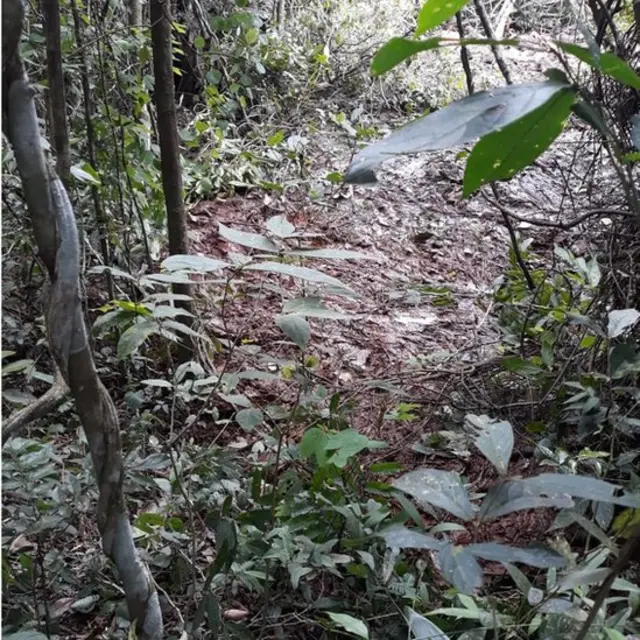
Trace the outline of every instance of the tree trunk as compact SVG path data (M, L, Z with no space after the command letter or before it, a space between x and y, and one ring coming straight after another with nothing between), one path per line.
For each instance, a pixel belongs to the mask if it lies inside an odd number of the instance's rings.
M61 52L60 23L59 5L58 0L43 0L42 5L44 17L44 29L46 42L49 89L49 100L51 115L52 134L56 156L56 170L63 183L68 187L71 165L67 124L65 91Z
M169 0L150 0L151 31L155 85L154 96L157 113L157 119L161 160L161 170L167 217L169 253L173 255L178 254L188 254L189 247L181 170L181 157L176 119L175 91L172 66L171 27L171 9ZM190 286L183 284L173 284L174 293L190 295ZM190 357L191 343L187 341L179 356L184 361ZM190 310L192 306L187 302L182 305Z
M39 253L48 272L51 283L46 319L49 345L57 367L75 402L78 415L86 433L99 490L97 517L104 553L114 562L124 589L131 624L135 625L138 639L161 640L163 636L162 616L157 591L147 568L137 555L122 487L124 475L119 426L116 409L97 373L86 330L80 293L80 250L76 220L64 185L47 164L42 147L32 89L29 85L18 48L24 15L21 0L2 0L3 67L2 72L3 126L13 148L27 206Z

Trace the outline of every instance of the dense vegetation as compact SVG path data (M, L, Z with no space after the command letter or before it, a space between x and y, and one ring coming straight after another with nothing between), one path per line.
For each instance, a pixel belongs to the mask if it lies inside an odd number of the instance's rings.
M128 1L43 0L41 7L3 0L3 278L2 635L8 638L287 638L623 640L640 635L640 75L640 2L628 0L586 2L458 0L350 0Z

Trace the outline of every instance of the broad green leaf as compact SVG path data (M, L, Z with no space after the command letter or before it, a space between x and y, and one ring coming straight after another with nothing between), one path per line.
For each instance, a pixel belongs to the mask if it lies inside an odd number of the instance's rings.
M444 542L434 537L417 530L408 529L402 526L397 525L383 530L379 534L386 542L387 546L393 549L417 549L438 550L444 546Z
M407 606L405 612L410 632L410 640L449 640L448 636L432 622L416 612Z
M482 586L482 570L479 564L475 558L466 547L447 544L439 552L438 557L443 575L445 579L456 587L461 593L471 595Z
M571 571L568 575L563 577L557 587L558 591L572 591L579 586L588 586L599 583L605 579L610 572L609 568L588 568Z
M238 411L235 418L237 423L241 426L243 430L250 432L263 422L263 414L259 409L251 408L248 408Z
M488 491L481 505L478 519L485 521L500 517L518 511L539 508L570 508L574 504L571 497L563 494L550 497L541 497L538 492L529 489L520 481L509 481L492 485Z
M640 508L640 494L633 494L629 493L618 496L614 495L622 487L593 477L551 473L546 473L518 481L529 491L533 493L550 495L567 494L572 497L611 503L634 508Z
M329 462L340 468L344 468L352 457L365 450L371 448L382 448L387 445L382 442L372 440L352 429L346 429L328 437L325 447L328 452L334 452L330 455Z
M326 612L333 622L352 635L368 640L369 636L368 628L364 622L347 614L330 612Z
M608 127L598 108L594 107L590 102L582 101L574 104L572 108L573 113L586 122L603 136L608 136Z
M266 261L244 267L248 270L260 271L279 274L301 279L313 282L330 285L346 291L352 291L337 279L314 269L276 262Z
M426 0L419 13L417 20L417 25L415 35L418 36L442 24L452 17L466 5L469 0Z
M628 309L611 311L608 315L608 325L607 334L610 339L618 337L624 333L628 329L634 326L640 319L640 313L635 309L630 308Z
M329 249L310 249L306 250L302 249L298 250L286 251L287 255L292 255L306 258L327 259L350 260L376 260L377 258L358 252L349 250L335 249L327 248Z
M502 359L502 365L506 370L526 376L535 376L545 371L543 368L529 361L518 357L510 357Z
M96 186L100 186L101 182L99 175L87 162L70 167L70 172L78 181L90 184Z
M440 46L441 38L436 37L421 41L398 37L390 40L378 50L371 63L371 71L373 75L379 75L388 71L416 53L434 49Z
M555 94L568 90L568 84L552 81L542 83L513 85L489 91L475 93L424 117L417 119L395 131L386 138L361 150L353 160L345 177L347 183L363 184L376 183L374 171L380 163L396 155L410 154L456 147L471 142L493 131L503 128L548 102Z
M620 379L628 375L632 375L640 373L640 353L635 343L623 343L621 344L616 344L611 350L609 358L610 362L610 374L613 380Z
M26 631L20 631L15 633L9 634L3 634L4 640L46 640L50 637L46 635L34 630L30 630Z
M234 406L244 408L251 408L252 405L250 400L243 394L227 394L218 392L218 396L225 401Z
M304 298L299 298L288 301L283 305L283 311L288 314L293 314L308 317L335 319L344 319L352 317L348 314L333 310L325 306L320 297L306 297Z
M509 422L492 422L488 416L482 416L468 415L465 420L472 424L478 433L478 435L475 440L475 444L489 462L491 462L501 475L506 475L514 445L513 429Z
M203 256L189 255L171 255L162 262L162 267L168 271L174 271L187 270L205 273L218 270L230 266L229 263Z
M278 253L280 249L275 243L262 235L240 231L227 227L223 224L219 222L219 232L222 237L234 243L250 248L273 253Z
M539 568L562 567L565 563L563 556L551 549L540 546L532 546L528 548L517 548L508 546L493 542L483 543L471 544L466 547L470 553L477 557L487 560L505 563L512 563L516 562L525 564Z
M128 328L120 337L117 348L117 358L123 359L129 356L137 350L150 336L158 333L160 328L158 324L153 320L145 320L135 324Z
M311 333L311 328L308 322L302 317L298 315L280 315L275 318L276 324L291 341L304 351L309 341Z
M469 499L466 489L457 473L432 469L421 469L406 474L394 481L393 485L398 489L412 496L420 503L428 504L442 509L463 520L468 521L472 520L474 516L474 509Z
M564 89L553 94L548 101L517 120L483 137L474 147L467 161L463 181L463 197L468 197L481 186L493 181L510 179L519 171L528 166L547 149L562 131L569 116L576 95L573 89Z
M640 91L640 76L630 67L628 63L618 57L614 54L609 52L601 52L596 56L588 49L575 44L558 41L556 44L563 50L579 59L592 67L630 87Z
M326 447L329 437L323 430L317 427L313 427L306 430L299 445L300 454L308 458L314 455L319 466L323 466L327 458Z
M164 273L150 274L145 278L153 283L174 284L193 284L194 282L187 273L179 272L175 273Z
M267 229L274 235L280 238L287 238L295 235L295 228L287 219L285 215L277 215L268 219L266 223Z

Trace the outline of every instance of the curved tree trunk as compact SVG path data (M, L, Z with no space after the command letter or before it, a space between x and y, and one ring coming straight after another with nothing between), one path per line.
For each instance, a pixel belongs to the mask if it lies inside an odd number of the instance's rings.
M137 631L137 637L147 640L161 640L163 633L162 618L157 591L146 567L139 557L135 548L123 491L123 467L119 426L116 409L96 370L86 331L80 294L80 251L76 221L65 187L47 163L43 152L33 96L18 50L24 15L21 0L3 0L2 32L3 58L3 125L14 151L33 230L40 255L50 276L51 287L46 316L49 344L57 366L75 401L77 410L88 440L99 491L97 519L105 554L114 562L124 589L130 618Z

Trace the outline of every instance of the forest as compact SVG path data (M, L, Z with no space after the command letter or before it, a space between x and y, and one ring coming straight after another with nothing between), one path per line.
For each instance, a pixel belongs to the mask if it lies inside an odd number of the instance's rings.
M207 640L638 640L640 636L640 0L2 0L2 636L10 640Z

